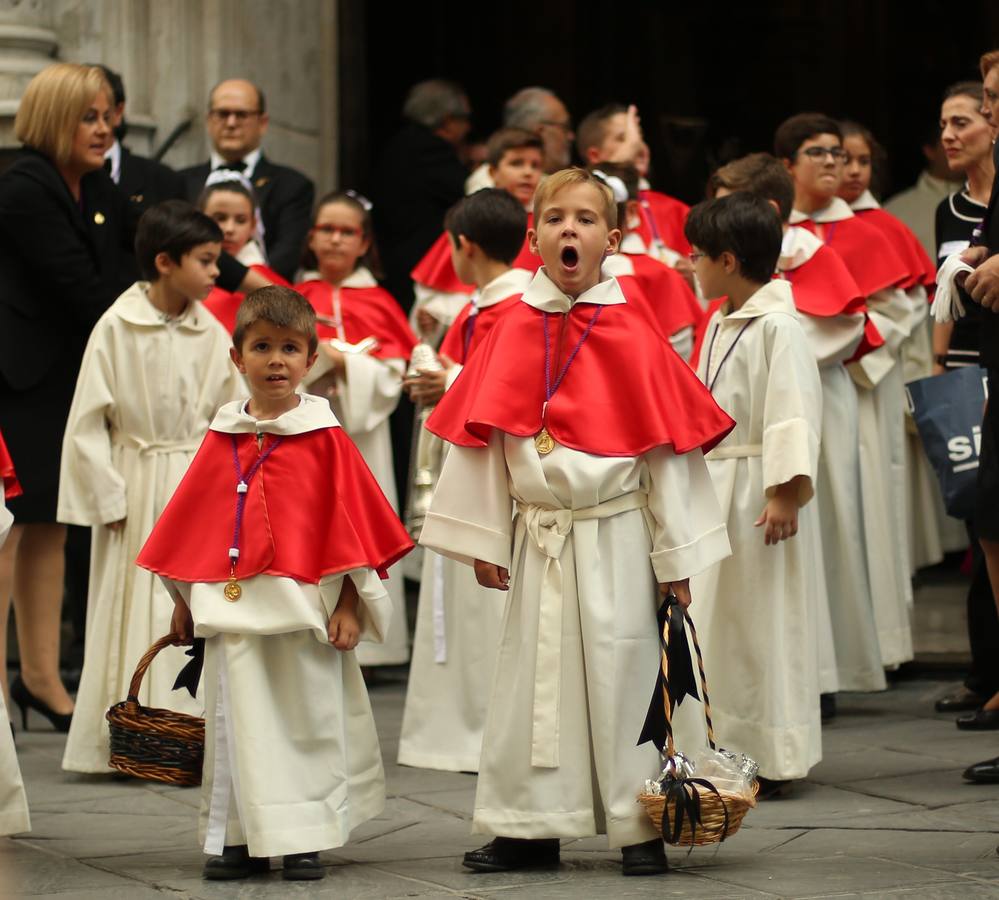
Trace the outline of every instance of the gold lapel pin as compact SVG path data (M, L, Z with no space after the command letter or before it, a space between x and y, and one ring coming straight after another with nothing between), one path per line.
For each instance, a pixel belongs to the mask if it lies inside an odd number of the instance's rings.
M264 176L259 178L255 182L255 186L259 188L264 186L268 181L268 177Z
M135 194L130 197L130 201L137 203L142 203L144 198L144 194L138 193L140 194Z
M94 221L97 225L101 225L105 223L106 219L105 215L101 212L97 211L94 216Z

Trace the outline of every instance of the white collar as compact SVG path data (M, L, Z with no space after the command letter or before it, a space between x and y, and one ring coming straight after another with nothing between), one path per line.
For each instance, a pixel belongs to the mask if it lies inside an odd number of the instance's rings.
M854 213L846 202L838 197L833 197L827 206L810 214L807 214L796 209L792 210L790 224L798 224L810 220L818 224L827 224L854 217Z
M630 232L622 238L619 247L619 253L631 255L646 255L648 252L648 248L640 234L636 232Z
M119 296L110 309L121 319L130 324L145 327L163 327L172 326L198 332L203 331L210 326L212 317L204 308L200 301L190 300L184 313L174 318L168 317L154 306L148 296L149 282L139 281L134 283Z
M603 277L633 276L635 273L634 265L627 254L620 252L607 256L602 263L601 270Z
M539 310L554 313L567 313L575 304L584 303L603 305L613 305L627 303L615 278L608 277L581 294L574 300L567 295L549 278L545 267L540 267L522 297L523 302Z
M474 303L474 309L480 310L494 305L516 294L522 294L526 291L533 279L533 274L526 270L517 268L512 268L492 280L485 285L475 298Z
M865 190L854 202L850 204L851 209L855 211L863 211L880 208L880 205L873 195L869 190Z
M793 295L790 283L782 280L771 280L750 297L740 309L727 313L728 301L720 309L723 323L739 320L756 318L768 313L779 312L787 313L796 317L797 315L793 300Z
M115 139L109 150L105 153L104 158L111 161L111 167L110 176L117 185L120 181L121 175L122 148L119 141Z
M639 185L638 187L639 191L647 191L651 189L651 183L644 177L639 177Z
M242 161L244 165L243 172L247 178L252 179L252 176L262 155L262 150L258 147L244 156ZM213 171L229 163L213 149L210 154L210 170Z
M220 408L210 426L213 431L232 434L245 433L267 433L275 435L292 435L305 433L326 428L339 427L339 423L334 415L326 398L299 392L300 405L271 420L256 419L247 412L248 399L229 402Z
M339 286L342 288L370 288L377 287L377 282L370 271L365 266L358 266L347 278L343 280Z
M239 251L235 256L236 260L245 266L260 265L266 265L266 260L259 246L252 237Z
M822 240L805 228L791 225L785 232L783 236L779 262L781 271L787 271L796 269L811 259L823 244Z

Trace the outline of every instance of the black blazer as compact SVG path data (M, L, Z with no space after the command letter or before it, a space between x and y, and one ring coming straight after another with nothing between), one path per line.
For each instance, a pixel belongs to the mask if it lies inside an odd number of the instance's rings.
M253 172L249 177L256 193L265 231L266 252L269 266L290 281L294 279L295 274L300 265L307 234L311 226L315 194L313 182L295 169L274 164L262 154ZM188 200L195 203L211 170L208 162L180 171L185 180Z
M97 320L129 283L120 263L134 240L134 220L127 208L127 202L103 168L87 174L81 181L81 203L77 203L54 165L46 156L27 148L0 177L0 373L11 388L23 390L40 382L60 354L80 354Z

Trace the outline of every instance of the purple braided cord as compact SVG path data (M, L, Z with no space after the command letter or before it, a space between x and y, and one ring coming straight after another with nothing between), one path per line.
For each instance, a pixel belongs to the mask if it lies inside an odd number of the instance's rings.
M260 453L251 467L244 473L241 469L238 453L238 444L236 435L232 433L231 437L234 467L237 478L237 486L242 483L248 486L254 475L266 459L283 441L283 437L276 438L267 449ZM231 549L239 550L239 539L246 500L248 492L238 492L235 519L233 539ZM231 562L234 568L236 562L236 558L231 558Z

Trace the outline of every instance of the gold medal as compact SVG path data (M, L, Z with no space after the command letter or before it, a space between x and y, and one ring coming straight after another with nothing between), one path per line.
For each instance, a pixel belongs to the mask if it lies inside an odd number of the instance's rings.
M233 577L226 584L223 590L225 599L230 602L235 602L240 599L242 592L241 587Z
M534 440L537 451L541 455L548 455L555 447L555 441L548 432L546 428L542 428L542 430L535 436Z

